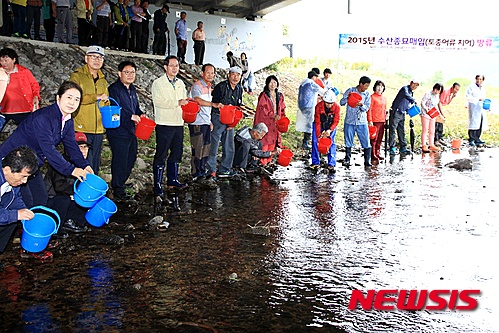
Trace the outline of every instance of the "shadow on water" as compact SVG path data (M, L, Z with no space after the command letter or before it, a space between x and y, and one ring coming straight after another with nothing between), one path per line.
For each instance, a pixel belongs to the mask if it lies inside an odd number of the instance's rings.
M171 204L157 210L169 224L168 228L151 228L148 222L153 216L154 206L148 203L120 203L118 212L108 226L62 240L52 262L41 263L18 259L15 244L2 255L0 268L1 326L4 332L118 332L494 332L499 326L496 303L498 275L492 255L497 252L498 228L496 222L499 187L495 179L499 150L489 149L474 155L449 153L417 155L395 159L366 170L362 166L339 167L336 174L309 171L301 161L287 168L279 168L272 178L256 177L240 181L220 181L217 189L204 191L193 189L170 195ZM351 293L355 289L481 289L476 311L383 311L347 310ZM444 166L450 161L463 157L472 159L474 166L472 171L457 171Z

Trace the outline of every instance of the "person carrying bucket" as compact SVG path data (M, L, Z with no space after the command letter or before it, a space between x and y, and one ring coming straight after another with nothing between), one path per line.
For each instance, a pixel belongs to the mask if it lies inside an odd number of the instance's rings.
M434 137L435 139L435 125L436 117L435 112L438 116L439 110L440 94L443 90L443 85L439 83L436 83L431 91L427 92L423 97L421 103L421 118L422 130L421 135L422 153L437 152L441 150L435 146ZM429 146L426 145L427 141L427 137L428 135ZM430 111L432 112L430 115Z
M250 173L255 171L259 166L261 158L269 158L273 152L262 150L262 143L259 141L268 133L268 129L265 123L258 123L251 129L246 126L237 131L235 137L235 155L233 163L233 167L245 173ZM281 149L277 147L277 153L280 153Z
M36 152L40 168L46 161L60 173L67 176L73 176L81 180L86 178L87 173L94 173L88 162L82 155L76 141L72 114L77 111L81 101L82 91L78 84L67 80L59 88L56 98L56 102L33 113L21 123L0 147L0 158L5 157L12 149L22 146L28 146ZM46 206L48 195L41 172L37 172L21 189L24 202L29 209L35 206ZM56 148L61 142L69 156L71 162L67 161Z
M61 226L60 230L75 233L82 233L88 231L86 227L85 213L88 209L77 204L74 199L74 185L76 177L63 175L55 170L50 164L44 178L45 183L49 197L47 207L56 211L59 215L61 219ZM84 158L86 158L90 147L86 135L80 132L75 132L75 139ZM63 156L67 160L69 160L68 152L64 152Z
M1 160L0 179L0 253L3 253L8 243L17 227L17 222L21 220L33 220L34 214L31 210L27 209L22 199L19 187L27 182L28 178L38 171L38 162L36 154L32 149L25 146L21 146L13 149ZM53 257L52 253L48 251L44 251L37 253L27 252L21 249L22 255L31 257L42 260L45 260Z
M140 108L134 83L136 75L137 66L132 61L123 61L118 66L118 80L109 86L109 93L110 97L116 100L121 107L120 126L105 131L109 142L112 154L111 165L111 172L112 176L111 185L113 192L114 199L119 200L128 200L133 199L125 191L125 184L129 177L136 162L138 142L135 134L136 126L145 116Z
M99 173L103 136L105 132L102 122L102 115L98 108L97 101L104 102L108 101L108 84L101 70L104 60L105 53L103 47L93 45L88 48L84 59L86 64L81 67L76 69L70 76L69 80L77 83L81 88L83 92L81 99L81 105L78 112L74 117L74 126L76 131L85 133L92 148L89 152L88 160L96 175Z
M367 112L370 108L371 98L368 89L372 80L366 76L362 76L359 80L359 84L355 87L350 88L346 90L340 102L341 106L347 105L344 126L345 147L346 153L343 165L348 167L350 164L351 154L354 142L353 142L355 133L356 133L363 149L364 155L364 165L367 167L371 166L370 162L371 154L371 147L369 137L367 118ZM352 101L353 97L357 97L353 103Z
M200 109L196 116L196 120L192 123L188 124L192 154L191 161L191 173L194 180L202 180L207 174L206 165L210 151L211 121L211 113L212 107L216 107L220 108L222 104L212 102L212 82L215 75L215 66L209 63L202 65L201 76L192 86L190 92L190 97L194 99L200 105Z
M399 144L399 152L402 154L408 154L412 153L407 148L407 142L405 138L405 114L411 104L417 104L413 96L414 91L419 87L419 81L415 79L412 79L409 85L402 87L397 94L391 106L389 118L389 137L390 155L395 155L397 151L395 135L397 135Z
M164 197L164 193L161 187L165 168L165 161L168 155L166 168L167 174L167 186L175 188L185 188L187 184L179 182L178 175L179 164L182 158L184 133L183 128L184 122L182 116L182 110L181 106L188 104L185 83L176 77L179 71L179 59L175 56L167 56L164 61L165 74L155 80L151 86L151 90L156 124L156 150L153 163L154 189L155 200L162 201Z
M335 102L336 98L336 94L330 89L325 92L323 96L323 100L316 105L315 110L314 122L312 129L312 163L310 168L313 170L319 169L320 165L320 154L318 148L318 138L330 138L332 142L327 154L328 160L327 168L329 172L334 173L336 165L336 144L335 139L337 126L340 119L340 106Z
M232 178L235 174L232 169L235 150L234 143L234 129L221 122L221 108L216 107L212 107L211 120L213 127L210 140L211 141L210 152L207 163L207 168L212 177L225 178ZM228 79L217 84L213 90L212 95L212 102L224 105L230 105L238 107L242 105L242 99L243 87L239 84L242 73L241 67L234 66L229 69ZM218 148L222 141L222 156L218 173L217 170L217 160Z

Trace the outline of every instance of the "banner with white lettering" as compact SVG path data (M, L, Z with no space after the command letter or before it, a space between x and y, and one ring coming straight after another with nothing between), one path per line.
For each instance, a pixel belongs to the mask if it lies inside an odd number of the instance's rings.
M339 39L339 49L359 49L382 50L432 51L440 52L445 51L487 52L499 52L499 37L489 37L445 36L443 39L432 36L385 35L369 34L340 34Z

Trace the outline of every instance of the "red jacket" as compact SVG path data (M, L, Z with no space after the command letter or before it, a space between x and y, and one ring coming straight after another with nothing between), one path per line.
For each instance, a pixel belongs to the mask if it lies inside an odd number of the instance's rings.
M315 110L314 123L316 127L316 136L318 139L323 131L321 128L324 127L322 123L326 124L331 122L331 125L324 129L325 130L329 129L334 130L337 126L339 122L340 118L340 109L339 105L335 102L331 107L329 115L326 115L325 102L321 102L316 105ZM333 117L332 122L328 118L332 117Z
M371 95L371 103L370 108L367 113L367 121L370 122L380 122L384 123L386 120L386 100L384 96L376 93L375 93Z
M17 72L11 73L9 74L10 80L3 99L0 104L2 113L7 114L24 113L33 111L33 97L37 96L40 101L40 86L29 69L17 64Z
M275 117L277 114L281 117L285 116L285 110L286 106L285 104L283 95L277 91L278 106L277 113L273 108L271 99L264 90L259 96L256 111L254 118L254 125L262 122L266 124L268 128L268 133L262 138L261 142L263 146L275 144L279 147L281 146L281 135L277 128L277 125Z

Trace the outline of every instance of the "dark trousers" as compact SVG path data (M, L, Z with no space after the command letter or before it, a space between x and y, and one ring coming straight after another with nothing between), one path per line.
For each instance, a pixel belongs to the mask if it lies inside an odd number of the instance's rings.
M91 40L92 26L91 24L87 22L87 20L82 18L78 18L77 20L78 26L78 45L82 46L86 46L90 45Z
M209 155L210 149L210 140L211 134L210 125L188 125L189 129L191 146L192 147L191 170L193 177L196 177L206 173L206 163Z
M115 25L114 30L114 46L119 49L123 50L125 49L129 49L129 40L128 35L129 37L129 26L126 27L122 25Z
M100 168L101 154L103 138L103 134L92 134L86 133L88 143L92 146L88 153L87 160L96 175L98 175L99 169Z
M12 12L8 11L8 7L7 0L1 0L2 2L2 12L4 13L0 13L1 16L2 14L3 20L3 26L0 27L0 29L2 36L11 36L13 32L13 22L11 16Z
M33 177L24 185L20 189L23 201L27 208L31 208L35 206L47 206L48 196L45 184L43 178L42 173L38 170Z
M131 173L135 163L137 155L137 140L136 136L129 136L109 135L109 132L107 136L112 151L111 170L112 178L111 185L113 189L113 193L116 195L122 195L125 193L124 186Z
M110 20L108 16L97 16L97 34L96 41L97 45L104 47L108 47L108 37L110 26Z
M140 38L140 45L139 52L143 53L148 54L149 38L149 21L143 21L142 24L142 35Z
M29 37L31 37L31 26L34 20L34 39L41 39L40 34L41 12L41 6L33 6L27 5L27 18L26 31Z
M76 204L74 200L71 200L71 197L68 195L58 195L48 199L47 207L52 209L56 211L59 215L61 219L61 227L63 223L69 219L73 219L78 226L84 226L86 222L85 217L88 208L84 208Z
M203 41L195 41L194 43L195 63L197 65L203 65L205 49L205 42Z
M132 21L131 24L131 42L130 49L135 52L140 52L142 33L142 23L140 22Z
M156 132L156 151L154 157L153 165L165 165L165 160L168 155L168 163L180 163L181 161L183 149L183 126L175 126L157 125L155 130Z
M15 33L19 33L21 36L26 33L26 7L19 5L11 3L11 7L13 12L13 19L14 17L13 24L13 32Z
M468 131L470 144L471 143L477 143L481 141L480 138L482 131L483 117L482 117L480 122L480 126L479 129L473 130L469 129Z
M187 49L187 41L179 38L177 40L177 56L179 60L179 62L181 62L185 63L185 57Z
M165 55L166 51L166 33L163 31L157 32L157 30L154 34L153 49L153 54L158 55Z
M56 21L54 17L49 18L51 19L44 19L43 25L46 33L46 41L52 42L54 41L55 33L55 25Z
M440 139L444 138L443 137L443 134L444 124L439 122L436 122L435 125L435 133L434 140L436 144Z
M390 148L396 147L395 132L398 138L399 144L399 149L404 149L408 146L405 137L405 128L404 130L405 122L405 112L400 112L396 110L390 110L389 123L389 144Z
M13 223L5 225L0 225L0 253L4 252L5 249L13 234L16 229L17 225L17 223Z

